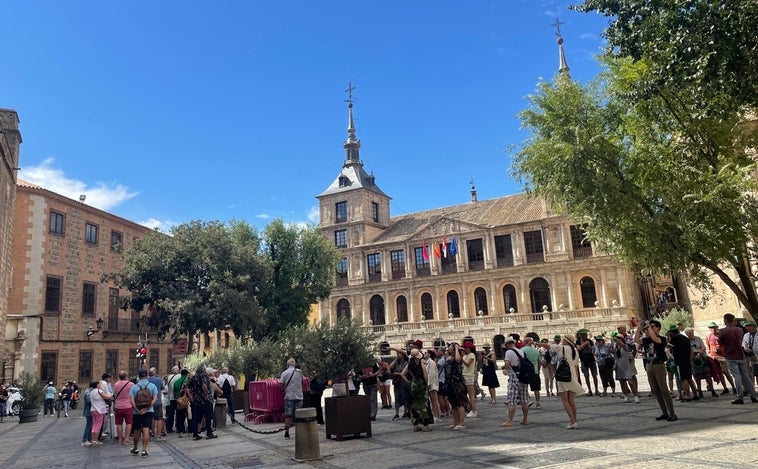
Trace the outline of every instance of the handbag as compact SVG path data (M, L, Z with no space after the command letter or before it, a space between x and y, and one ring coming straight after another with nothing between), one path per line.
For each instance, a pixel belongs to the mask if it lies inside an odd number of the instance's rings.
M189 398L185 395L183 395L176 399L177 404L177 408L183 410L188 408L189 406Z
M565 348L562 348L563 356L559 358L557 367L554 376L556 381L563 382L568 382L572 381L572 377L571 368L569 363L565 356Z

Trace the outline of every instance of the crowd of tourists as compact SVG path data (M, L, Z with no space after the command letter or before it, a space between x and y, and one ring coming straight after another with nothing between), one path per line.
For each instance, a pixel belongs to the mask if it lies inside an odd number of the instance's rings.
M658 320L619 325L609 336L592 334L586 329L579 329L575 335L564 334L538 340L513 334L505 339L500 362L490 344L484 344L479 351L471 340L425 349L421 340L414 341L406 348L393 348L394 356L390 362L378 359L376 364L351 374L359 384L351 383L351 392L357 393L361 384L370 401L371 419L375 421L381 400L381 409L394 409L393 420L408 419L414 432L429 432L434 424L443 424L455 431L465 430L468 419L478 418L479 407L488 394L490 406L498 405L497 391L504 376L507 381L505 418L500 427L514 427L517 410L521 413L520 425L529 425L529 410L541 408L541 395L559 397L568 418L566 429L579 428L576 396L618 397L623 404L640 404L636 358L641 357L651 392L648 397L654 397L662 410L656 421L677 421L674 402L686 403L731 394L731 404L740 405L749 397L752 403L758 402L753 386L758 382L758 345L756 324L752 320L738 326L732 313L723 316L723 327L711 321L706 339L696 336L693 329L674 323L664 332Z
M214 400L220 397L225 398L234 423L234 411L232 394L237 383L226 367L219 371L199 365L193 373L175 366L169 375L161 378L154 368L139 370L137 379L130 380L126 371L120 371L116 382L112 384L112 377L105 373L100 381L92 381L84 392L84 402L83 415L86 420L81 446L99 446L109 435L120 445L131 445L130 454L147 457L149 444L152 438L159 442L174 432L179 438L191 436L194 440L201 440L204 432L206 440L217 438L213 414Z

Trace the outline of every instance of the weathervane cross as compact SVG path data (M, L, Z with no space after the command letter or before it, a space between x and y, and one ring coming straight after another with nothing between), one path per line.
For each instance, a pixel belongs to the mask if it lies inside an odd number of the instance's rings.
M348 93L348 99L344 101L347 102L351 104L353 103L352 94L353 90L357 89L352 85L352 82L349 82L349 85L345 92Z

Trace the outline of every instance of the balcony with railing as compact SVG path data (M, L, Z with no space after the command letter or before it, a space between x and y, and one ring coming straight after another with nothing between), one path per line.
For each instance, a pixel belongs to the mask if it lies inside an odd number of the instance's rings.
M512 255L508 255L506 256L497 258L497 267L512 267L514 264L514 260Z
M539 253L535 253L529 254L526 255L527 264L531 264L544 263L544 253L540 252Z
M391 278L394 279L402 279L406 277L406 274L404 269L402 270L392 270L391 273Z
M394 324L368 325L362 327L377 333L386 332L420 331L439 330L455 330L480 326L484 327L501 325L506 328L521 325L529 327L534 327L540 324L549 323L558 327L563 323L579 320L584 321L591 319L605 319L614 321L628 317L629 313L628 309L624 307L613 307L609 308L590 308L561 311L544 311L537 313L522 313L488 316L482 316L470 318L459 318L455 317L443 319L405 322L399 322Z
M416 276L419 277L427 277L431 275L431 272L429 267L417 267L416 270Z
M443 274L448 274L457 273L457 264L455 263L452 263L448 264L443 264L441 269Z
M347 286L348 284L348 279L346 274L344 275L338 275L336 279L336 286Z
M484 270L484 261L470 261L469 264L469 270L472 271L479 271Z
M581 246L579 247L574 247L573 250L573 255L574 259L591 257L593 254L592 247L590 246Z
M378 271L374 273L369 273L368 278L369 283L372 283L381 282L382 278L381 272Z

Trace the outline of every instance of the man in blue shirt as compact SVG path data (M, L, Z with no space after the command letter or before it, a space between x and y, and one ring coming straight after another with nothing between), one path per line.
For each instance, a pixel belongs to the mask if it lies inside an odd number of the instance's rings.
M163 441L164 423L164 415L162 401L163 380L158 376L155 367L151 367L148 372L148 382L149 382L155 385L158 392L157 399L154 405L154 414L153 418L154 426L154 432L157 441Z
M44 415L42 416L47 416L49 410L51 417L54 416L54 408L53 406L57 391L51 380L43 390L45 395L44 408Z
M142 457L147 457L148 453L147 449L150 437L150 428L152 427L154 412L153 406L156 402L158 397L158 390L155 385L148 381L148 371L142 368L138 373L139 380L137 384L130 389L130 400L134 410L133 423L133 447L131 450L131 454L135 455L139 454L138 447L140 431L142 442ZM142 398L143 392L142 395L137 395L144 389L150 390L151 398L149 404Z

